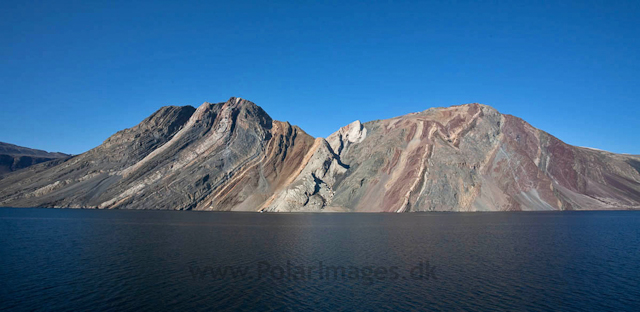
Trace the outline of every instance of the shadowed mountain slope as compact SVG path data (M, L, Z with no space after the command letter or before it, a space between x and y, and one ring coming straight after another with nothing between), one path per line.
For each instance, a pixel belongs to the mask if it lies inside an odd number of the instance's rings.
M33 149L2 142L0 142L0 175L18 170L40 163L55 159L69 157L70 155L54 152L48 152L41 150Z

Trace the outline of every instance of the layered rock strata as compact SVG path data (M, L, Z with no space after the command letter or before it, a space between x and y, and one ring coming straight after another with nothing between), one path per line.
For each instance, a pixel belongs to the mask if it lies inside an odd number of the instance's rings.
M76 207L111 209L154 209L293 212L300 211L344 211L367 212L546 210L607 209L640 209L640 157L571 146L515 117L501 114L487 105L473 104L433 109L394 118L363 123L356 121L340 129L325 139L313 138L296 126L274 120L254 103L237 98L221 103L205 103L196 109L190 106L162 108L135 127L118 132L97 147L81 155L36 165L9 175L0 181L0 206Z

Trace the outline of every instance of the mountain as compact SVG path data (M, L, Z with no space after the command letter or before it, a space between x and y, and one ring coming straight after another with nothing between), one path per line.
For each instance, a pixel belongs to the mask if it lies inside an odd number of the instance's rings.
M97 147L85 153L60 162L56 165L37 165L11 175L0 181L0 206L80 207L146 209L251 210L260 205L292 175L315 140L298 128L287 123L272 120L261 108L250 102L235 97L224 103L205 103L196 109L190 106L179 107L171 106L162 108L136 126L116 133Z
M428 110L394 118L363 123L355 121L326 138L314 138L290 123L272 120L266 112L252 102L232 97L228 102L212 104L206 102L196 109L190 106L162 108L134 127L116 133L97 147L81 155L36 165L9 175L0 181L0 206L27 207L31 206L118 209L161 209L235 211L346 211L369 212L545 210L640 209L640 157L571 146L513 116L505 115L486 105L470 104Z
M37 164L55 159L71 156L66 154L54 152L47 152L42 150L32 149L2 142L0 142L0 175L4 174Z

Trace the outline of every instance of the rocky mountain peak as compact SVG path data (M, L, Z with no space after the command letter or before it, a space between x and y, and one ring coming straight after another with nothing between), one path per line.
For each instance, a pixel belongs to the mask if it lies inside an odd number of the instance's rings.
M132 128L120 131L92 151L73 157L37 165L12 173L0 180L0 206L95 207L109 209L172 209L265 211L328 211L403 212L437 210L470 211L600 209L640 209L640 157L616 154L571 146L515 117L502 114L489 106L476 103L436 108L393 118L362 123L358 119L325 138L313 138L296 126L273 120L260 106L241 98L233 97L225 102L215 103L205 102L196 109L190 106L168 106L162 108Z

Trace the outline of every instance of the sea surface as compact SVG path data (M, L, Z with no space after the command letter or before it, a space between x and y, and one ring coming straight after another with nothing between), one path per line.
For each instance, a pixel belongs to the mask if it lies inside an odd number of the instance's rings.
M640 212L627 211L593 212L429 213L393 214L276 214L174 211L142 211L0 208L0 310L101 310L106 311L209 310L323 310L327 311L382 310L518 310L539 311L550 310L631 311L640 309Z

